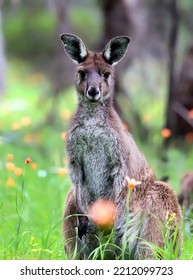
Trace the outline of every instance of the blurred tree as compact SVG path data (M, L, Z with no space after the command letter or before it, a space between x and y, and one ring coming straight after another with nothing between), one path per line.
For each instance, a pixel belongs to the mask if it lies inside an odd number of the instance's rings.
M174 76L175 68L176 51L177 39L179 27L179 16L177 2L176 0L171 0L170 3L170 9L169 9L171 17L171 27L169 39L169 52L168 65L169 69L168 90L168 96L166 114L166 120L165 127L169 129L173 132L175 130L176 122L175 114L173 108L173 103L176 97L174 84L175 80ZM170 137L165 139L165 144L167 145L169 141Z
M171 140L175 140L177 139L182 140L186 139L187 141L192 142L193 140L193 40L189 47L186 51L180 69L179 75L175 75L176 69L176 54L177 38L180 24L185 24L189 29L193 22L187 19L189 18L189 10L186 17L184 11L180 10L178 2L175 0L171 0L169 5L172 22L169 43L169 75L168 92L168 96L166 114L166 121L165 126L171 130L171 137L165 140L166 147Z
M148 50L153 57L159 58L164 57L167 50L166 49L168 37L169 16L168 9L168 5L170 1L166 0L146 0L146 1L148 8L148 35L147 46Z
M52 11L48 10L48 6L47 2L43 1L17 0L13 0L12 4L6 1L3 7L4 21L3 27L4 35L6 43L6 51L13 56L27 60L37 69L37 65L43 72L47 67L46 62L48 61L48 57L52 56L53 48L53 39L55 28L56 21Z
M0 8L0 95L2 95L5 91L5 78L6 64L6 60L5 56L4 47L3 36L2 31L1 14L1 6ZM0 4L1 5L1 2Z
M176 81L175 90L175 97L172 105L170 109L173 110L174 120L171 127L173 138L180 138L184 140L184 137L188 141L193 142L193 40L184 56L180 71L179 76Z
M50 78L51 84L51 89L50 94L52 103L52 107L47 116L46 117L46 123L50 124L52 125L56 123L57 117L57 109L60 101L59 98L61 94L65 89L73 84L74 76L71 74L74 73L74 66L71 62L69 58L65 55L60 38L61 34L66 33L71 33L71 27L69 19L69 11L72 1L68 0L55 0L54 2L48 3L53 5L52 8L54 8L56 15L56 27L54 39L55 43L54 51L53 52L52 59L50 62L51 67L48 68L48 74ZM47 95L46 98L47 100Z
M61 34L66 33L71 33L72 29L69 18L69 12L72 1L68 0L55 0L54 3L54 7L56 12L57 24L56 22L55 43L55 49L52 58L52 68L50 74L50 75L52 82L53 87L54 95L56 95L60 93L66 88L73 84L74 78L72 74L74 69L72 64L69 58L65 55L64 56L64 52L60 38Z
M138 132L144 135L144 130L142 127L140 118L137 112L132 109L133 107L130 99L129 101L128 89L126 90L123 85L123 79L125 71L129 66L133 60L141 54L143 47L143 43L145 39L147 30L146 6L143 0L98 0L98 2L102 10L103 16L103 35L101 39L96 48L100 50L106 45L109 40L116 36L125 35L129 36L131 38L131 42L129 46L129 50L121 63L117 65L116 73L115 94L115 107L117 111L124 121L128 123L128 115L124 115L119 105L119 99L120 97L124 99L124 103L127 103L128 111L132 111L133 116L135 125L138 129Z

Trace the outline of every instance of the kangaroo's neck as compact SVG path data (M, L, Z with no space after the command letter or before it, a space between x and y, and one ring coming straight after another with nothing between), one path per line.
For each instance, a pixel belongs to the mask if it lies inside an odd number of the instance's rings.
M84 119L93 118L104 120L108 118L112 111L114 111L112 99L107 99L109 100L95 102L91 102L83 100L80 100L78 105L77 112L78 115L80 119Z

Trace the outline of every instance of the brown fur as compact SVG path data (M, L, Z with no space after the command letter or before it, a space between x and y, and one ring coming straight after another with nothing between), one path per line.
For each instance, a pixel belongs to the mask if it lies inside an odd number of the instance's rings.
M68 251L73 252L75 248L76 244L76 231L75 231L77 224L77 216L74 216L72 215L77 213L76 201L75 200L74 191L75 190L71 189L68 194L66 202L66 205L68 205L68 207L65 207L64 213L63 226L63 235L65 236L65 240L67 240L67 241L64 246L65 246L65 250Z
M193 211L193 172L189 172L185 174L184 174L182 178L181 177L180 186L180 194L178 195L178 199L180 204L186 208L184 209L190 209L190 207Z
M164 247L163 228L171 218L169 238L171 238L175 226L177 230L177 238L176 242L180 241L181 212L176 195L170 186L166 182L157 181L155 175L144 157L136 145L130 133L126 131L119 117L113 108L114 68L113 64L117 63L124 55L128 42L128 38L124 37L113 38L102 53L93 53L88 51L81 40L73 35L65 34L62 38L66 52L77 63L75 83L79 101L77 111L72 119L68 130L67 147L70 176L74 186L70 191L65 205L63 230L66 252L71 259L77 249L76 258L89 258L93 251L99 244L98 238L105 239L105 234L87 217L89 206L94 202L102 198L113 200L117 208L117 214L114 225L114 243L119 247L126 247L124 258L135 259L153 259L153 253L146 242L150 242L157 246ZM126 176L142 182L132 190L129 201L129 212L125 211L128 199L128 189ZM118 258L122 256L120 250L112 248L113 254L104 257L108 258ZM108 71L108 78L103 74ZM92 88L92 96L88 94ZM71 216L77 214L79 216Z

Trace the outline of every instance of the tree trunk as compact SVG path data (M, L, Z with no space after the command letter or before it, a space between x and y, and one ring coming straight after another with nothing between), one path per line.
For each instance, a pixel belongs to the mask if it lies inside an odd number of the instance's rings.
M167 128L171 130L173 135L175 134L173 134L176 129L176 114L173 109L173 105L176 97L176 91L174 85L174 81L175 81L174 77L175 69L175 58L176 50L177 40L179 25L179 20L177 4L176 0L171 0L170 7L171 21L172 21L169 40L169 55L168 66L169 70L168 91L168 96L166 112L166 117L165 128ZM165 142L166 147L168 143L170 138L166 138Z
M6 60L5 56L4 47L3 36L2 31L1 14L1 9L0 12L0 97L5 91L6 85L4 84L6 84L5 80L6 64Z
M60 38L61 34L66 33L71 33L71 27L69 23L69 19L68 17L70 6L72 1L68 0L55 0L53 4L54 4L54 8L56 13L57 20L55 36L55 49L53 55L51 59L51 66L48 72L51 82L52 88L50 92L50 97L49 97L52 102L51 108L46 117L46 123L50 125L56 125L57 121L57 112L60 100L61 94L66 88L72 85L74 81L74 76L71 74L74 73L74 66L68 57L65 55L61 39Z
M169 17L168 10L170 10L169 4L170 0L166 0L166 1L162 0L156 1L158 0L150 0L152 1L147 1L148 3L148 39L146 43L147 44L147 48L152 57L158 58L162 58L164 57L167 50L166 48L168 32L168 21Z
M101 8L103 16L103 22L104 30L103 36L101 40L96 47L96 49L100 50L105 47L109 40L116 36L125 35L129 36L131 40L128 51L122 62L118 64L116 68L115 87L115 108L123 120L123 121L127 123L129 122L128 117L124 115L119 105L119 100L122 96L124 98L124 102L128 103L128 110L131 109L130 102L128 94L123 86L123 77L126 70L129 66L134 58L139 55L143 47L142 41L144 43L147 28L146 23L146 11L145 6L143 0L138 0L134 1L130 0L98 0L99 4ZM140 119L137 115L137 121L140 128L141 126Z
M64 54L62 43L60 39L61 34L66 33L70 33L71 31L71 27L69 23L69 19L68 17L71 1L69 0L55 0L54 3L57 16L57 20L55 44L55 50L54 54L52 58L53 63L52 66L52 70L50 73L53 86L53 91L54 95L60 94L61 92L69 86L73 84L74 78L72 74L74 70L74 66L71 62L69 58Z
M175 112L175 126L173 132L173 137L189 141L193 142L193 40L191 44L185 54L185 55L181 68L180 72L179 77L176 83L176 96L175 101L173 104L173 109Z

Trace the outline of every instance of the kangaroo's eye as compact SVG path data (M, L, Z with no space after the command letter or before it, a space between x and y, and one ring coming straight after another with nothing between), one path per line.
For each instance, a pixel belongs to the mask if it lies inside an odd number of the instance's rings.
M86 77L86 72L83 70L79 70L78 74L79 73L80 80L83 81Z
M106 79L108 79L110 75L110 72L107 71L103 73L103 77Z

